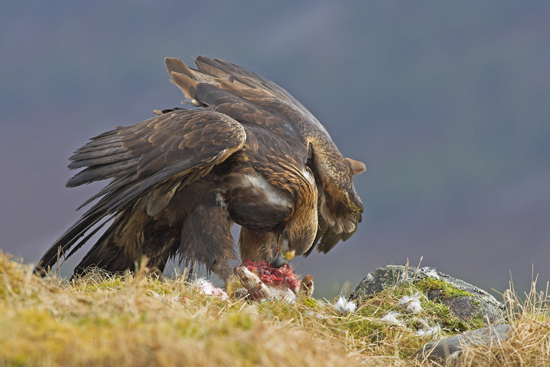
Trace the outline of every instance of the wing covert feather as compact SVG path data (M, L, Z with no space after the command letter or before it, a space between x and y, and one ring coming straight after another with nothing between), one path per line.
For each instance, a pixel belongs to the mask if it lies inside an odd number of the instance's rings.
M154 190L152 196L160 201L147 206L151 213L158 213L169 201L174 192L174 185L184 186L209 173L211 169L242 148L246 140L246 132L240 123L225 115L212 111L204 110L200 111L182 109L125 127L119 127L115 130L100 135L81 148L70 158L72 162L70 168L82 167L84 163L88 167L69 180L67 186L72 187L96 181L112 178L112 182L89 200L85 204L101 197L64 235L53 244L40 261L40 267L45 268L51 266L57 261L58 253L63 256L78 242L76 248L80 247L89 237L79 242L82 237L103 218L113 215L136 202L139 198Z

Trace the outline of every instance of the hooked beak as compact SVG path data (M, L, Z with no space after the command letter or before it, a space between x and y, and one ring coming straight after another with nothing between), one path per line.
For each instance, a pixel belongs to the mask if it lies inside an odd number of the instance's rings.
M289 262L279 253L278 253L275 258L275 259L271 265L274 268L279 268L287 264Z
M288 244L288 239L282 237L284 236L279 236L276 256L274 260L271 265L271 266L275 268L279 268L287 264L289 260L291 260L295 255L295 251L290 251Z

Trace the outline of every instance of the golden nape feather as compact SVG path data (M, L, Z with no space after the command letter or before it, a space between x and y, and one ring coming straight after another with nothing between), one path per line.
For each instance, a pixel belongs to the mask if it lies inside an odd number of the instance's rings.
M326 252L340 241L346 241L356 230L364 208L353 184L353 176L366 170L363 163L342 156L326 130L316 118L286 91L271 81L241 67L221 60L198 56L195 70L178 59L166 58L165 63L173 82L185 95L184 101L198 108L154 109L154 117L130 126L121 126L94 138L71 156L70 169L83 169L67 182L69 187L107 179L112 180L83 205L98 199L52 246L42 258L36 270L43 275L58 259L71 256L108 222L108 227L74 270L75 274L81 274L91 267L98 267L110 272L133 271L140 258L148 257L148 266L162 272L169 258L176 257L185 265L197 263L227 279L233 276L229 261L237 258L230 229L234 222L241 226L239 249L242 260L263 261L280 267L294 256L307 255L316 245L319 251Z

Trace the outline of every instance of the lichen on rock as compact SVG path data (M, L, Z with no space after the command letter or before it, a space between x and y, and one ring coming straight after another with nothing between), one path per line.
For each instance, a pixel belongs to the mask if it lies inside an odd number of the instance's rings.
M424 294L429 301L442 304L449 309L456 318L465 324L458 325L458 329L476 329L490 324L494 325L504 321L504 306L487 292L462 280L455 278L429 267L419 268L394 265L386 265L368 274L359 284L350 296L350 300L356 300L360 302L361 298L369 297L386 289L401 286L408 283Z

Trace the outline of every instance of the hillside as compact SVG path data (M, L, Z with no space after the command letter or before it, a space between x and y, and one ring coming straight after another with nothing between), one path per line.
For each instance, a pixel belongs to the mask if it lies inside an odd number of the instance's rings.
M91 276L71 283L54 276L45 280L34 276L31 268L10 260L9 256L0 252L0 366L302 366L419 366L427 363L413 358L413 354L432 337L420 333L420 319L442 322L441 336L453 335L459 331L450 321L441 306L421 298L423 310L416 316L409 315L401 325L385 322L381 318L390 311L399 309L397 302L402 295L411 295L419 290L409 287L400 287L365 301L355 312L342 315L329 302L312 299L299 299L298 303L229 301L202 294L179 277L164 279L147 276L145 270L122 277L107 277ZM522 306L510 292L507 297L512 334L510 340L489 350L485 346L472 349L459 362L459 366L482 365L548 365L550 318L546 295L533 293Z

